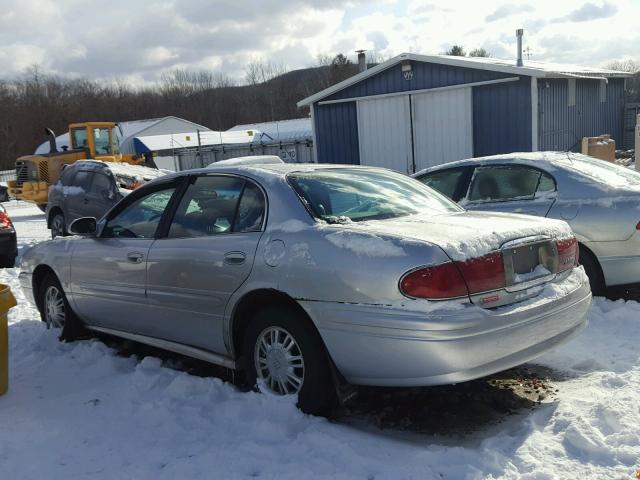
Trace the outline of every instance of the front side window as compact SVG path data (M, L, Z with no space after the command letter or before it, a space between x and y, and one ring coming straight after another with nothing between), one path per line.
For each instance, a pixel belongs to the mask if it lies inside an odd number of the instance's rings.
M555 190L555 183L549 175L539 170L517 165L511 166L496 166L480 167L476 169L469 189L468 201L501 201L534 199L536 192L544 193Z
M460 181L465 171L466 170L460 168L458 169L452 169L430 173L418 178L419 181L448 197L453 198Z
M110 133L110 129L106 128L94 128L93 130L95 151L98 155L112 154L111 148Z
M206 236L233 232L232 231L239 200L246 182L240 178L224 176L202 176L195 178L194 182L189 186L181 200L169 230L168 237L173 238Z
M157 229L163 214L175 190L174 186L160 189L137 199L123 209L107 222L101 236L105 238L153 238Z
M307 171L295 172L287 176L288 181L314 216L329 222L377 220L423 213L432 214L462 210L456 204L416 180L394 172L349 168L330 168Z

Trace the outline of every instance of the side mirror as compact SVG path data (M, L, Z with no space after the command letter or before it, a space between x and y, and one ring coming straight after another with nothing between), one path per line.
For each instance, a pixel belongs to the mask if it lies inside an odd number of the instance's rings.
M74 235L85 236L87 237L96 236L97 232L97 223L96 218L92 217L83 217L77 219L73 221L69 227L69 232Z

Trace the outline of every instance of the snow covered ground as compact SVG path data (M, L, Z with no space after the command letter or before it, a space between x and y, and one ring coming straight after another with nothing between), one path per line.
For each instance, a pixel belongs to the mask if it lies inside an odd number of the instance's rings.
M26 303L17 282L18 268L0 271L0 282L10 284L20 304L10 312L10 391L0 399L0 479L156 479L243 478L482 479L632 479L640 463L640 303L597 299L592 309L589 327L580 337L537 361L555 372L553 386L558 392L533 409L524 409L498 423L488 422L469 434L418 434L305 416L289 400L253 393L243 393L217 378L195 376L167 366L158 358L120 355L97 339L68 344L58 343L55 332L46 330L35 309ZM48 238L43 215L34 207L12 202L5 204L14 221L22 246Z

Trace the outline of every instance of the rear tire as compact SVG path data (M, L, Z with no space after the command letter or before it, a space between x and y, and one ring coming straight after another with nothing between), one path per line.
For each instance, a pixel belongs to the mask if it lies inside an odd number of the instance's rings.
M595 296L604 296L606 287L604 280L603 274L599 265L594 256L583 248L580 248L579 255L579 264L583 266L588 277L592 293Z
M68 235L67 234L65 220L64 215L60 212L56 212L53 216L50 223L51 235L53 239L59 236L63 237Z
M79 338L84 332L82 324L71 308L63 289L57 277L52 273L47 273L41 282L37 290L37 305L41 315L42 320L46 323L48 328L57 328L61 331L59 338L62 341L73 341Z
M256 314L249 325L244 338L243 355L246 360L246 372L249 385L256 386L259 379L263 387L275 394L298 394L298 406L303 412L316 415L326 415L335 403L335 390L332 383L326 350L317 332L308 325L307 319L293 309L280 307L267 307Z

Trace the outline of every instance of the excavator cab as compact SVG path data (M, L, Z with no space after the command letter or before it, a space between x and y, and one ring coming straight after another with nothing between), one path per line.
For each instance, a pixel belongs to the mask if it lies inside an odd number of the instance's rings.
M88 158L107 161L118 161L122 159L119 151L117 134L115 130L117 124L109 122L86 122L88 123L71 124L69 127L69 136L72 150L88 150Z

